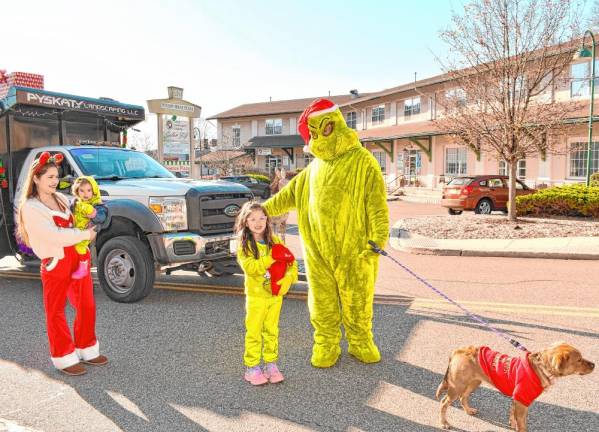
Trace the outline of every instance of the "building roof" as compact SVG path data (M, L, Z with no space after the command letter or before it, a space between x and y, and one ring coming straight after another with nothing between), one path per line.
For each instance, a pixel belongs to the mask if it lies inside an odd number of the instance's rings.
M282 148L303 147L305 143L301 136L296 134L297 135L278 135L256 136L250 139L249 141L251 144L246 147L251 149L260 148Z
M320 97L326 98L340 105L350 101L359 99L349 94L347 95L325 96L320 96L308 98L257 103L245 104L209 117L208 120L259 116L281 114L301 113L311 102ZM369 94L364 94L364 96Z

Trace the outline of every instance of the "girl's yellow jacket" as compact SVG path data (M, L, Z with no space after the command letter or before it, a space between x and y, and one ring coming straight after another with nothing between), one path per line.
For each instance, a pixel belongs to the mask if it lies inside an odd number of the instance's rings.
M244 254L240 243L238 244L237 255L237 260L244 272L245 276L245 294L248 296L268 298L272 297L270 278L267 275L268 268L275 262L271 256L271 252L267 245L257 242L259 257L258 259L254 258L253 253L248 255ZM297 261L294 261L293 265L290 266L280 284L281 288L280 295L285 295L291 285L298 281L298 270ZM279 237L273 236L274 243L282 243Z

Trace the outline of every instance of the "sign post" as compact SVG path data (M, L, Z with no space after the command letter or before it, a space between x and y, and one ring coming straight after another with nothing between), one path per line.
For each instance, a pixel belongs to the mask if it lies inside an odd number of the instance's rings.
M201 114L201 107L183 100L183 88L170 86L168 90L168 99L147 100L149 112L157 114L158 118L158 154L159 162L172 172L187 173L190 178L199 179L198 168L195 163L195 149L200 143L200 135L194 132Z

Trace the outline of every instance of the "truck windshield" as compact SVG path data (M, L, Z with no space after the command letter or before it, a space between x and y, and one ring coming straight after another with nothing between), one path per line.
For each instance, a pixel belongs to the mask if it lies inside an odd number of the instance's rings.
M144 153L123 149L98 147L100 148L82 148L72 149L70 152L85 175L93 176L97 179L112 179L137 178L171 178L176 177L152 158Z

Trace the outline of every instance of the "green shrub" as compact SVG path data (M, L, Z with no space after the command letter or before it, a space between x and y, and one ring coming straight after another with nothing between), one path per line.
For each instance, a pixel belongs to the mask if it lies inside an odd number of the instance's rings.
M260 174L249 173L245 175L247 175L250 177L254 178L260 182L265 183L270 183L270 180L266 175Z
M520 196L516 198L516 209L519 216L531 215L540 216L566 216L599 218L599 186L593 186L587 187L583 184L575 184L542 189L531 195Z
M590 185L593 186L599 186L599 172L595 172L597 173L592 174L590 178Z

